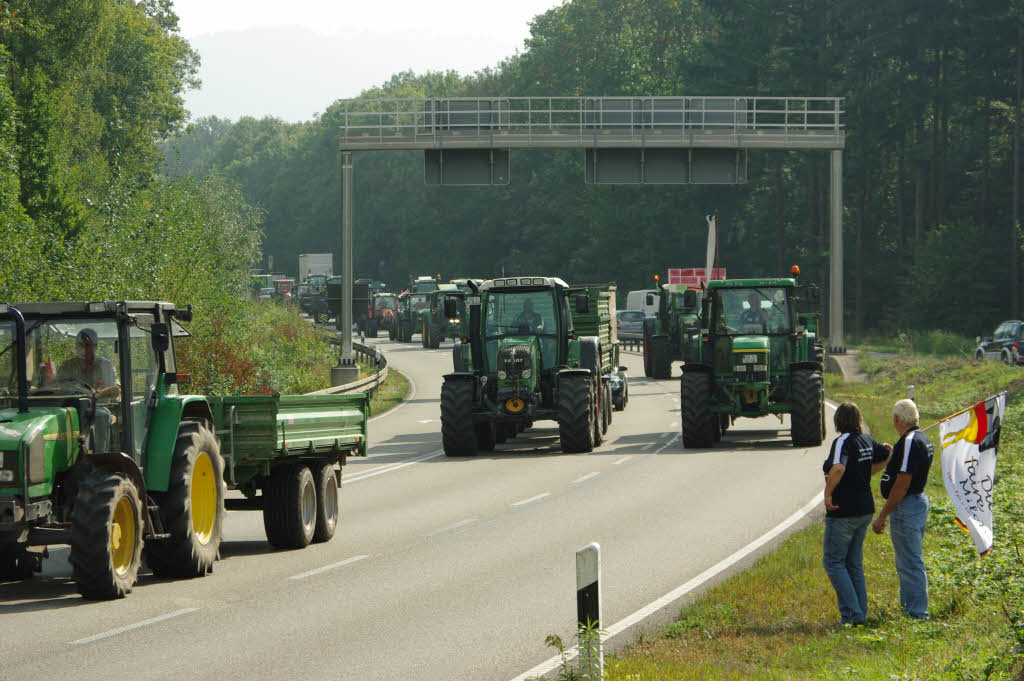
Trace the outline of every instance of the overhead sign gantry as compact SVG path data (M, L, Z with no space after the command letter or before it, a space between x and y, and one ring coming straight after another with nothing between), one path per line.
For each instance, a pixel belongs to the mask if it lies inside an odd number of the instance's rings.
M583 148L585 155L585 182L599 184L741 184L746 182L748 149L828 151L831 157L830 208L830 263L829 346L834 351L843 351L842 194L842 153L846 142L841 98L813 97L508 97L385 99L344 99L339 148L342 153L342 252L343 300L351 301L352 271L352 152L378 150L424 150L424 179L428 185L505 185L511 181L510 150ZM343 334L342 364L352 364L351 304L343 307L340 323Z

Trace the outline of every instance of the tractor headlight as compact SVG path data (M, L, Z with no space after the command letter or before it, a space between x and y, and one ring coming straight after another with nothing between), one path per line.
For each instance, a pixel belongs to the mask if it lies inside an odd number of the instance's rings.
M767 371L767 366L764 364L756 364L752 366L753 370L754 371Z
M522 373L522 378L525 379L529 379L532 375L532 371L529 369L524 369Z
M503 370L499 370L497 373L498 378L502 380L506 379L507 377L507 373Z

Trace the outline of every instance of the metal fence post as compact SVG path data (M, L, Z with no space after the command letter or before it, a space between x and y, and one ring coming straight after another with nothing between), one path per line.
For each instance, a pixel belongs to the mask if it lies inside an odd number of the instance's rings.
M594 542L576 551L577 609L577 622L579 642L580 677L588 681L601 681L603 677L603 652L600 634L601 618L601 602L599 585L600 575L600 545Z

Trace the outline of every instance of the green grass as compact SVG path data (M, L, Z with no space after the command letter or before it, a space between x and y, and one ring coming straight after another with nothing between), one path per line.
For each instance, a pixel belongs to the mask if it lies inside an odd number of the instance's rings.
M895 442L890 414L893 402L906 394L906 386L913 383L925 426L1001 389L1012 391L1001 441L995 493L995 546L989 557L979 559L969 537L953 524L954 513L942 485L938 451L927 488L933 504L924 546L929 573L932 620L921 624L899 617L898 590L890 538L869 533L865 546L865 570L869 593L868 625L863 628L835 628L839 617L834 593L821 566L823 527L820 523L795 534L751 568L683 605L678 620L659 633L638 638L628 649L607 659L607 681L673 681L715 679L957 679L1024 679L1024 528L1024 407L1024 373L1001 365L930 357L901 357L887 361L865 359L861 364L870 377L869 384L847 384L831 376L826 389L831 400L857 402L877 439Z
M961 357L967 359L973 358L976 345L974 339L945 331L935 330L924 331L916 330L905 330L897 333L895 337L870 335L860 337L852 336L846 340L849 348L865 351L913 355L927 355L941 357Z
M380 414L396 406L405 399L409 389L409 383L406 377L395 369L391 368L384 382L374 391L370 404L371 414L375 415Z

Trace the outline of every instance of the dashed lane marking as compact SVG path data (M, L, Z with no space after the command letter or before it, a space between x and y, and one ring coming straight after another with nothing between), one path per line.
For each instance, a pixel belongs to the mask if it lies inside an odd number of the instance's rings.
M587 474L578 478L569 484L578 484L590 479L600 474L600 473L596 471Z
M424 536L430 538L443 533L449 532L477 521L477 518L469 518L439 529Z
M75 646L82 645L108 638L137 629L188 614L199 610L199 608L186 608L118 628L71 642L70 645Z
M613 465L619 465L633 458L632 455L628 455L621 458L614 462L613 461Z
M291 576L287 579L294 580L300 580L318 574L341 567L363 560L369 557L368 555L357 555L342 561Z
M347 478L343 476L342 481L343 485L361 481L373 477L398 470L415 464L419 462L443 456L443 448L430 453L407 461L386 466L361 473L355 474L351 477Z
M545 492L529 498L512 503L511 506L516 507L521 506L537 501L546 497L550 496L550 492Z

